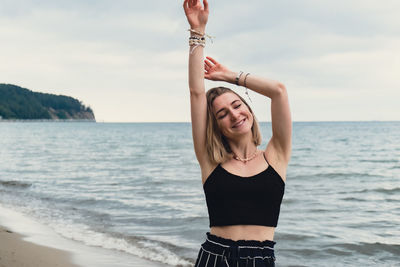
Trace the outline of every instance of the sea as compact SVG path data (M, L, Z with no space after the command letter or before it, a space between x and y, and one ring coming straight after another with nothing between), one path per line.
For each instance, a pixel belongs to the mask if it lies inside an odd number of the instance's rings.
M133 256L153 261L161 266L193 266L200 246L204 242L209 222L199 167L194 154L190 123L106 123L84 122L0 122L0 205L23 215L47 227L63 238L87 247L101 248L104 254ZM400 266L400 122L377 121L359 122L293 122L292 156L287 171L286 188L275 238L276 266ZM261 122L263 142L259 149L264 149L272 134L271 122ZM129 262L121 262L130 257L120 257L121 266L129 266Z

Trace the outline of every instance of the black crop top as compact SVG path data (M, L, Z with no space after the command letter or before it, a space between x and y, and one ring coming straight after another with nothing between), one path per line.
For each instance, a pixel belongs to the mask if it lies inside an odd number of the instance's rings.
M258 174L248 177L242 177L231 173L226 170L219 164L209 176L203 186L209 215L209 226L244 225L259 225L276 227L279 218L280 208L284 192L285 184L279 174L269 165L267 169Z

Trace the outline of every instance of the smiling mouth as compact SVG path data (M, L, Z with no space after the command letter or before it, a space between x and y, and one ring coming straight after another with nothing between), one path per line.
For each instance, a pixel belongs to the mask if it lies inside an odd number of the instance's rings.
M246 118L243 119L237 123L233 125L232 129L233 128L235 128L239 127L245 122Z

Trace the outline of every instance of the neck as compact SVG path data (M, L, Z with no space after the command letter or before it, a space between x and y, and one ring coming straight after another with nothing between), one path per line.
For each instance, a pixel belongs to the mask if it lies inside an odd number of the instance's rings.
M250 137L248 138L249 137L242 138L238 140L232 140L228 142L233 153L233 154L241 158L247 158L251 156L256 152L257 148L255 144L253 143L252 139L252 135L250 132Z

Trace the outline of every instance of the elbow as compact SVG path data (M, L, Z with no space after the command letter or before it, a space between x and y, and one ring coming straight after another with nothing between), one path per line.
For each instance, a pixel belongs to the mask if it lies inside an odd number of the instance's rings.
M286 87L283 83L279 82L278 81L277 86L279 93L285 93L286 91Z
M191 98L195 98L196 100L196 98L205 97L205 90L194 90L190 89L190 96Z
M275 97L279 97L284 95L288 95L287 94L286 86L283 83L279 82L277 82L277 83L274 95Z
M195 97L199 97L199 96L204 94L205 93L204 90L194 90L190 89L190 96L193 97L191 96Z

